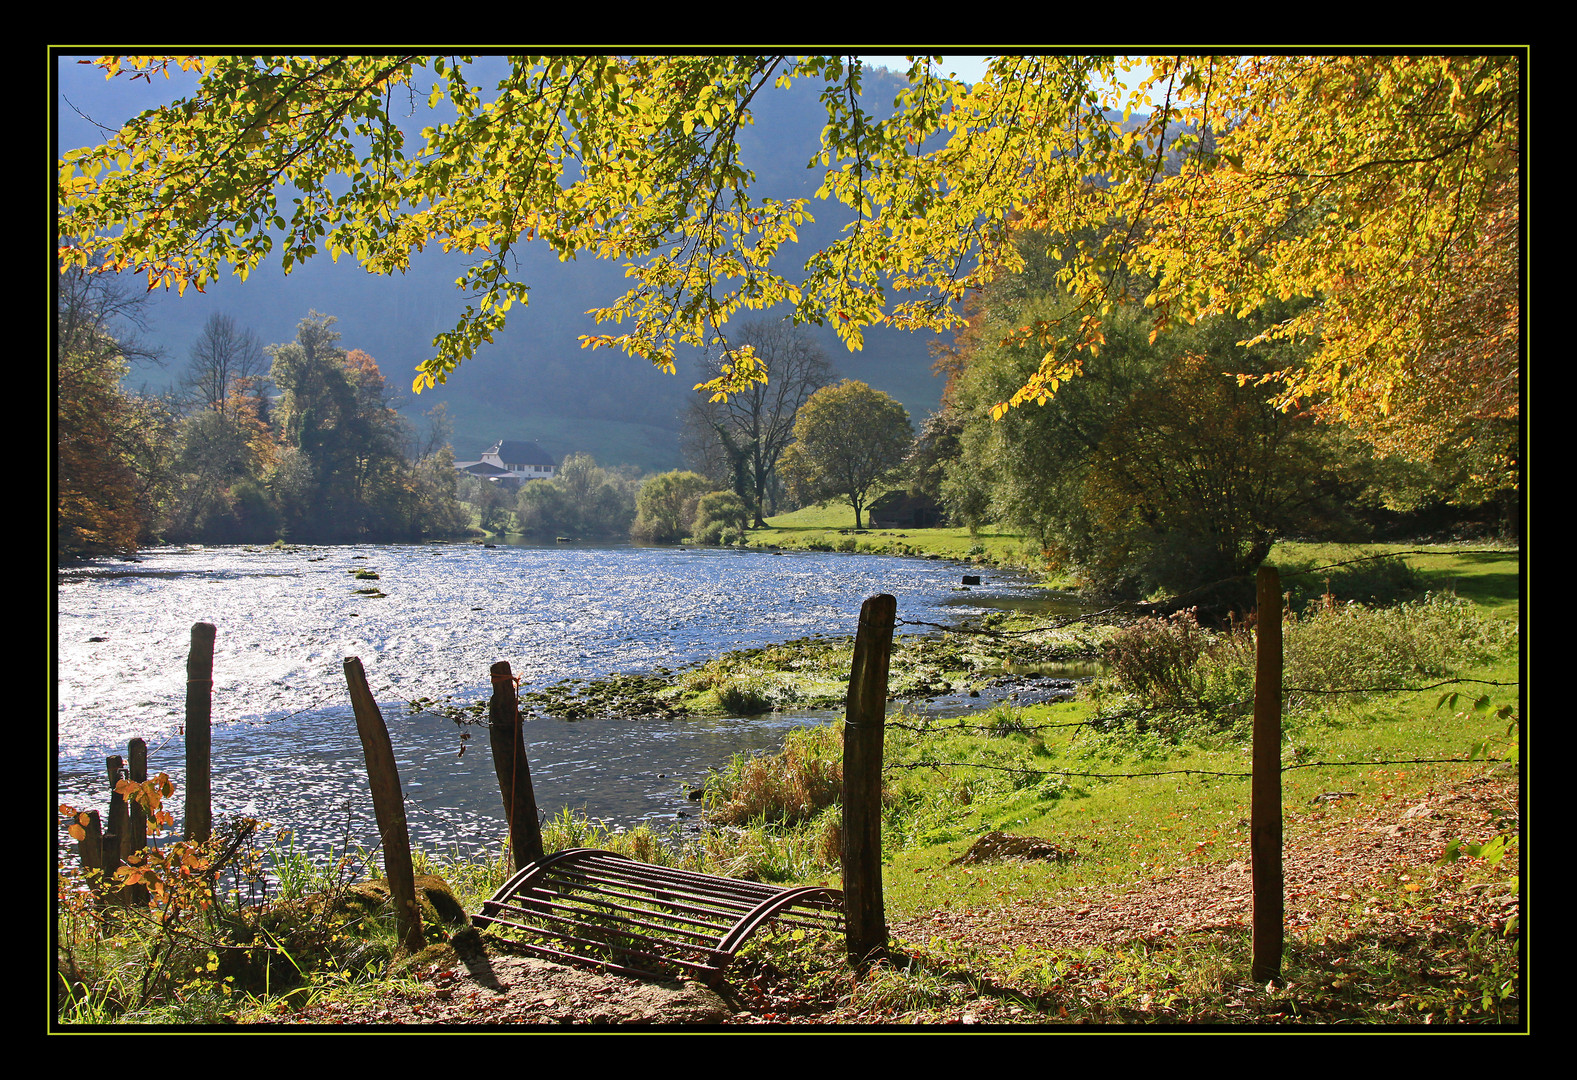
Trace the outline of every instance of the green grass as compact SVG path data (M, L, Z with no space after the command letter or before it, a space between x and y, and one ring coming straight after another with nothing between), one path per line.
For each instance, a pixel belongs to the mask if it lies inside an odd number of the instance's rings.
M965 527L854 530L853 510L846 504L831 503L799 510L767 519L767 528L748 531L746 539L750 546L939 558L1046 573L1046 563L1033 541L1023 535L991 527L972 532ZM1058 587L1073 587L1071 579L1049 579L1046 584Z
M1516 619L1520 602L1520 549L1486 542L1423 545L1409 544L1344 545L1280 542L1275 545L1268 560L1273 564L1294 564L1301 567L1325 567L1373 555L1422 551L1428 554L1408 554L1405 561L1417 573L1424 588L1452 593L1472 601L1487 613L1499 618ZM1323 575L1313 575L1316 587L1323 582ZM1339 599L1366 599L1354 596Z
M885 757L884 890L889 921L928 920L937 912L1006 913L1019 901L1053 902L1078 890L1115 893L1180 867L1245 862L1248 856L1247 710L1197 716L1184 704L1108 678L1102 692L1080 701L1020 710L1003 706L966 720L939 722L890 714ZM894 942L900 962L863 978L836 974L836 956L796 973L802 983L824 982L843 1008L886 1023L957 1017L962 1002L994 1001L992 1017L1034 1022L1436 1023L1515 1023L1521 987L1514 924L1440 927L1431 914L1458 887L1437 867L1423 866L1378 891L1358 895L1344 921L1289 928L1283 987L1246 985L1251 952L1247 930L1050 951L955 946L945 937ZM1516 552L1486 557L1444 551L1416 558L1434 588L1445 580L1470 581L1477 604L1470 609L1434 598L1405 608L1346 611L1293 624L1290 648L1342 656L1325 689L1427 684L1449 675L1512 685L1459 684L1458 699L1441 690L1303 695L1289 702L1283 735L1285 834L1310 839L1357 808L1405 804L1490 770L1480 758L1516 755L1520 654L1514 629ZM1056 862L953 864L976 841L993 830L1044 838L1073 853ZM1511 859L1495 867L1475 860L1472 878L1500 890L1516 886ZM736 770L714 793L721 802L742 786L768 787ZM759 773L793 772L800 746ZM770 958L780 967L808 963L786 946ZM1366 930L1368 919L1401 919L1401 930ZM1355 793L1351 800L1330 804L1315 801L1331 789ZM824 739L822 769L836 768L836 753ZM831 862L813 867L812 876L837 872ZM1162 724L1164 705L1182 719ZM1318 554L1350 559L1351 548Z

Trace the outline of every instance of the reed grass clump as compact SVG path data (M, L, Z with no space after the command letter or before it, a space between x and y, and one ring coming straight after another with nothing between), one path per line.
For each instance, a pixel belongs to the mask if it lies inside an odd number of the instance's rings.
M727 713L736 716L752 716L771 711L773 707L773 696L763 680L747 676L735 676L727 679L712 688L720 707Z
M790 732L781 753L770 757L735 756L723 770L708 781L706 792L709 816L717 824L741 826L759 822L774 825L796 825L809 820L839 801L842 783L841 732L836 724Z

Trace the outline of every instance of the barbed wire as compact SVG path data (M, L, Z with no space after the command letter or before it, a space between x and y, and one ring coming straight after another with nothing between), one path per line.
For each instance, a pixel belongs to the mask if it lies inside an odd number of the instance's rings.
M949 724L941 720L912 724L899 721L888 721L883 724L887 728L913 731L922 734L940 734L961 731L984 731L989 733L1008 734L1026 733L1039 730L1091 726L1102 722L1103 718L1076 721L1035 724L1029 724L1017 721L1006 721L996 724L969 724L963 723Z
M1093 621L1113 615L1132 613L1124 606L1115 606L1076 616L1063 616L1050 619L1035 627L1021 630L999 630L982 627L972 627L965 624L949 625L920 620L895 619L895 625L928 627L946 632L994 637L1016 637L1062 629L1074 624Z
M953 761L919 761L917 762L884 764L883 771L929 768L965 768L1004 772L1028 776L1054 776L1093 779L1133 779L1179 775L1192 775L1243 779L1252 778L1252 772L1193 769L1174 769L1124 773L1089 772L1085 771L1032 769L1027 767ZM1389 759L1283 764L1279 769L1283 773L1297 769L1318 767L1347 768L1405 764L1489 764L1513 762L1508 758L1470 757L1466 758L1431 758Z
M1467 555L1512 555L1521 552L1517 547L1505 549L1473 549L1441 551L1432 551L1424 549L1391 552L1359 557L1303 570L1283 570L1284 576L1305 576L1363 562L1374 561L1406 555L1446 556Z
M1185 608L1191 598L1208 594L1224 586L1251 582L1254 576L1245 574L1232 576L1197 586L1164 601L1150 602L1143 601L1125 602L1080 615L1061 617L1036 628L1006 631L963 625L952 626L919 620L896 620L901 625L923 626L946 632L998 637L1022 636L1057 629L1082 622L1090 622L1125 615L1145 615L1157 612L1169 613ZM1280 571L1284 577L1299 577L1317 574L1347 566L1410 555L1436 556L1445 555L1515 555L1519 549L1466 549L1443 551L1420 549L1381 553L1299 570L1285 569Z
M1304 687L1282 687L1282 694L1293 692L1315 694L1378 693L1401 692L1422 692L1440 688L1444 686L1467 683L1503 687L1521 686L1520 680L1504 681L1461 677L1442 680L1438 682L1421 686L1382 686L1351 688L1332 688L1328 689Z

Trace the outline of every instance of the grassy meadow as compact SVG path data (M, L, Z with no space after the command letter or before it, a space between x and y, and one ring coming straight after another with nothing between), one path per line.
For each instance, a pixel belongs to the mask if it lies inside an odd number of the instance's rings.
M1519 551L1283 544L1272 555L1294 600L1285 628L1283 766L1286 944L1280 984L1251 984L1247 891L1252 631L1202 629L1186 617L1058 627L1029 616L993 616L962 643L899 641L894 678L966 688L1009 653L1102 655L1104 670L1071 700L1023 707L999 701L944 721L898 706L889 710L885 753L884 890L892 943L888 960L860 972L848 966L837 938L759 935L747 948L729 982L743 1022L855 1025L961 1024L1500 1025L1522 1024L1520 885L1525 872L1520 777L1522 655ZM186 915L189 937L128 910L92 907L77 880L62 874L56 997L63 1023L246 1022L325 1002L375 1002L383 993L425 993L394 944L386 910L344 904L350 882L368 867L306 865L277 838L253 845L252 869L273 868L272 895L220 895ZM706 831L610 830L567 814L546 824L548 847L603 846L644 859L770 882L839 884L841 739L838 723L793 733L779 756L735 760L705 785ZM728 686L792 704L811 686L836 694L843 643L810 640L715 661L670 680L692 696ZM832 540L910 546L909 553L1008 561L1024 552L1019 538L941 529L845 535L809 511L752 534L750 542L805 547ZM443 876L466 911L474 911L508 874L504 860L459 863L427 854L419 869ZM215 941L247 942L252 962L231 961Z

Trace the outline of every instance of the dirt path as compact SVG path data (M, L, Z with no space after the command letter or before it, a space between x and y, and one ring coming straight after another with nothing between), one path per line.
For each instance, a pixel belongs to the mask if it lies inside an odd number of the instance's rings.
M469 949L463 948L444 962L419 971L420 988L365 1002L322 1004L279 1021L296 1024L625 1026L706 1027L759 1024L836 1025L894 1023L893 1013L850 1002L848 994L804 991L758 967L737 964L719 993L695 983L655 983L563 966L496 948ZM1485 838L1497 828L1517 828L1517 783L1479 778L1412 799L1387 802L1375 810L1341 799L1301 820L1285 847L1286 920L1291 933L1322 921L1337 926L1364 898L1383 888L1397 889L1398 875L1430 868L1451 838ZM1005 907L967 911L945 910L892 923L894 942L920 947L936 938L990 955L1027 947L1052 957L1076 948L1117 945L1139 939L1158 944L1192 932L1247 926L1252 912L1247 856L1241 861L1183 864L1122 889L1076 889L1059 895L1055 903L1023 899ZM1459 916L1480 925L1495 924L1517 911L1516 899L1462 886L1463 864L1432 868L1435 902L1430 919ZM1000 997L985 994L922 1017L926 1024L1021 1023L1034 1018ZM1362 914L1366 932L1419 931L1406 914L1378 907Z

